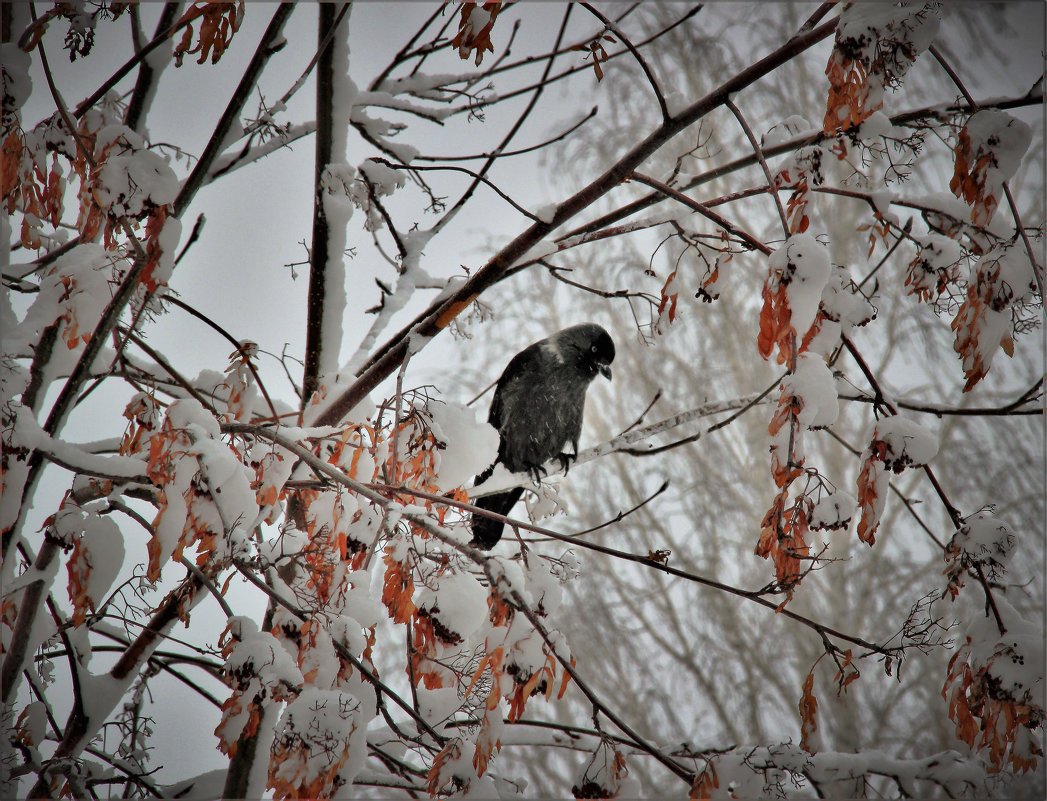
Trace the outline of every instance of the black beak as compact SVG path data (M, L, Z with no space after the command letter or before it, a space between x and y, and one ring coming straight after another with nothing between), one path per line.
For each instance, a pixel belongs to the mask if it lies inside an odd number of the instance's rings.
M604 363L598 366L598 372L602 375L608 380L612 380L612 373L609 365Z

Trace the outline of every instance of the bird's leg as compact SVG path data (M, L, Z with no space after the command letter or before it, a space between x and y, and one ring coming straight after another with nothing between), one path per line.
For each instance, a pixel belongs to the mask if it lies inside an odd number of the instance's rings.
M567 475L571 462L577 459L578 453L578 440L576 436L569 441L572 446L572 452L562 451L558 457L559 461L565 476Z
M565 476L567 475L572 462L577 459L577 453L561 452L557 457Z

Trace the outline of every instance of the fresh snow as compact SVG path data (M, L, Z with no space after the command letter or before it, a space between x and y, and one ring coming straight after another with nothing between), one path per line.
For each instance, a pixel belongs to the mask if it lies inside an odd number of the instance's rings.
M878 108L882 103L885 88L900 80L909 70L918 56L929 48L938 32L940 24L940 10L932 3L905 2L900 4L888 3L856 3L846 6L840 16L836 37L837 43L846 43L848 54L877 72L884 71L879 80L867 81L865 85L868 92L866 108ZM895 47L881 47L880 43L884 39L899 42Z
M804 352L798 356L796 370L782 380L783 391L796 397L801 400L801 408L797 418L799 423L810 428L831 426L836 420L839 413L839 399L833 374L820 354Z
M445 574L434 579L435 589L423 587L414 601L419 609L425 609L438 619L446 628L460 636L464 641L477 632L487 616L487 590L470 573L458 572Z
M987 154L990 158L985 174L985 193L1000 198L1002 194L1002 183L1013 177L1031 143L1032 131L1028 124L1004 111L992 109L982 109L973 114L966 123L965 130L969 139L973 162L975 154Z
M443 492L463 485L494 462L497 457L499 438L498 432L488 423L480 420L479 412L462 404L450 402L431 402L428 407L432 420L433 435L445 446L437 452L436 483Z
M873 427L872 440L883 442L886 447L884 461L886 469L900 472L903 467L923 466L929 463L937 454L939 445L937 436L922 426L902 416L896 415L878 420Z
M86 592L96 610L100 609L106 594L117 577L125 558L124 537L116 523L112 519L74 507L66 507L56 518L55 533L69 543L79 535L80 558L86 561L90 568Z
M831 269L828 251L809 233L791 235L782 248L769 255L769 266L772 272L780 274L779 285L785 285L791 314L792 325L800 338L811 326L819 307L822 293L830 276Z
M839 491L823 495L821 499L815 503L810 515L810 527L815 530L824 529L833 530L845 528L856 513L858 506L857 498L847 492Z

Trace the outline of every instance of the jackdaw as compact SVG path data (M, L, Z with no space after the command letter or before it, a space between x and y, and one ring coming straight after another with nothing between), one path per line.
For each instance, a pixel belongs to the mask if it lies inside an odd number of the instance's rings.
M543 464L558 457L566 474L571 459L577 456L586 391L597 373L611 379L610 365L615 356L615 346L607 332L597 324L585 323L567 328L524 349L511 360L498 380L487 421L500 432L497 460L474 480L477 485L486 480L499 462L512 472L528 472L536 482L545 471ZM501 537L504 524L475 514L471 522L474 545L485 550L491 549ZM475 502L478 507L506 516L524 492L521 486L481 498Z

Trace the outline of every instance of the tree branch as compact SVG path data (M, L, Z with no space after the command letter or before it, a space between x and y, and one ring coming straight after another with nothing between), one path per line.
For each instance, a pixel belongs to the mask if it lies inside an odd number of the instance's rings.
M549 222L534 223L504 247L457 290L422 313L380 348L361 369L352 385L317 414L316 423L322 425L335 424L396 369L406 355L411 332L427 338L434 336L445 328L481 293L499 281L516 262L552 231L564 224L616 186L647 158L678 133L726 102L730 95L753 83L834 32L837 20L832 20L807 33L794 37L785 44L742 71L662 125L630 150L604 173L580 191L560 204Z
M588 2L581 2L582 6L605 25L606 29L613 31L622 41L638 63L654 93L660 110L663 121L668 121L671 117L664 95L650 67L637 48L621 30L619 26L610 20Z

